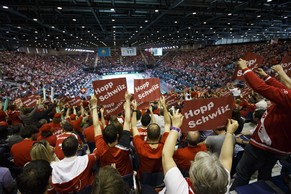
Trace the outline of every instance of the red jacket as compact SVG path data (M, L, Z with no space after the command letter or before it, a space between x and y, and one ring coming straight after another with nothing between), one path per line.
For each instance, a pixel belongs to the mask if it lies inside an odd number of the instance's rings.
M247 68L243 70L245 79L253 90L266 98L272 101L273 105L265 111L265 112L256 128L254 133L250 141L252 145L264 150L271 152L278 155L286 155L291 154L291 127L290 123L291 117L291 90L287 89L286 86L279 82L275 79L269 76L266 77L265 82L257 77L255 73Z

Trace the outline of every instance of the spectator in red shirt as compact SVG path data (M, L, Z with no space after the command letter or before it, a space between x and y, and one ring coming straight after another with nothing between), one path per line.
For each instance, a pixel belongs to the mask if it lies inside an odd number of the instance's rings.
M150 124L147 128L147 142L140 136L136 126L136 115L135 111L137 107L137 102L134 100L132 103L134 108L132 116L132 123L133 139L133 143L139 158L139 176L142 176L142 173L153 173L162 172L162 150L166 139L168 135L169 130L165 131L161 139L160 132L160 126L155 123ZM165 98L161 96L160 100L162 106L164 110L165 122L165 128L166 130L166 125L170 125L170 119L168 111L165 102Z
M57 157L61 160L64 158L64 154L62 150L62 143L64 140L65 139L70 136L75 136L79 143L79 148L80 150L83 146L83 144L80 138L74 131L73 124L72 126L69 122L65 121L63 124L62 122L62 126L65 132L57 136L56 144L55 149L55 153Z
M81 107L81 114L77 119L77 115L75 114L71 114L69 118L70 118L69 120L70 122L73 126L75 131L81 134L82 134L83 131L82 130L81 126L84 114L84 109L82 105ZM68 113L70 109L68 109L67 114L68 116Z
M62 117L61 119L62 114L60 113L55 113L53 118L52 122L49 123L49 124L51 127L51 131L52 131L54 135L58 135L63 133L63 128L61 126Z
M198 131L189 131L187 134L187 135L186 139L188 143L187 147L178 149L175 152L173 156L175 162L182 173L183 175L188 177L188 173L191 163L199 151L207 151L207 148L205 144L198 144L200 141L200 132Z
M23 139L21 142L17 143L14 144L11 148L11 152L14 162L17 167L23 167L27 162L31 161L30 153L31 147L32 147L34 142L33 139L33 135L38 131L36 127L31 125L28 125L21 129L20 134L21 135Z
M55 147L56 145L56 135L53 135L51 128L52 127L48 124L44 124L40 127L39 132L40 130L40 136L38 136L37 141L43 140L47 140L51 146Z
M125 120L121 137L118 132L117 126L111 124L105 127L103 131L103 136L102 134L97 111L97 98L92 98L90 102L93 112L93 122L95 138L97 153L100 159L100 163L101 167L108 165L115 164L116 168L122 176L132 174L133 171L129 155L130 153L129 149L130 145L130 102L131 96L129 93L125 93Z

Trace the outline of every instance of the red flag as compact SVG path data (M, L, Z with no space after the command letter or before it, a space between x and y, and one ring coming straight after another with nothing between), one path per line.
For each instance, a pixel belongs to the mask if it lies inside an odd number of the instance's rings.
M81 88L80 91L80 93L85 94L87 90L86 88Z
M251 70L258 68L261 63L262 65L263 61L263 57L261 57L261 56L254 53L249 52L248 51L242 59L246 60L247 62L247 64L248 68L253 69ZM242 80L244 81L243 73L241 69L240 70L238 66L234 72L233 79Z
M227 119L231 118L232 111L234 103L234 98L230 94L229 96L225 96L218 98L199 99L197 100L184 101L184 107L182 113L184 116L183 124L181 128L183 132L201 130L217 129L218 128L226 125Z
M126 78L115 78L117 79L98 80L92 82L94 90L94 93L97 98L99 103L102 104L109 104L113 102L119 102L124 100L125 92L127 91Z
M148 78L146 79L135 79L134 82L134 98L135 98L137 102L148 102L155 101L159 99L161 95L160 90L160 82L159 78Z

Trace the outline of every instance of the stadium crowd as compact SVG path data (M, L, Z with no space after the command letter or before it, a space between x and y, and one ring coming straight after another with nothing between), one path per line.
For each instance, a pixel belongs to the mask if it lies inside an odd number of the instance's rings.
M82 64L75 56L56 57L29 55L13 52L5 52L0 56L1 76L1 98L7 96L11 99L8 106L0 102L0 167L1 193L7 194L19 192L25 194L56 193L60 194L135 193L194 193L198 194L211 193L226 193L243 185L247 185L254 172L258 170L258 180L267 180L271 178L273 167L279 159L285 161L291 153L290 137L290 96L291 80L280 65L275 65L289 50L290 45L280 43L276 45L256 44L210 47L201 50L182 52L175 51L167 53L153 69L149 69L145 72L152 77L159 77L167 82L173 89L170 93L178 96L175 106L169 107L165 97L161 96L157 103L151 103L148 109L138 110L138 104L131 94L126 92L124 98L124 110L118 115L106 115L106 109L100 105L95 97L82 101L81 105L70 106L54 99L46 100L39 98L35 106L26 107L22 104L13 104L13 99L30 94L41 94L43 87L53 87L58 96L77 96L80 89L97 75L81 72ZM235 101L235 107L226 125L204 131L190 131L182 127L184 117L181 113L184 102L193 99L218 97L233 93ZM240 59L247 50L265 55L265 67L252 70L247 67L245 60ZM231 84L231 77L236 67L244 71L244 78L249 86ZM113 54L114 59L120 59L116 66L121 62L128 64L126 70L130 70L133 64L143 59L144 55L123 59ZM270 69L276 72L281 82L270 76ZM283 174L291 191L290 182L286 168ZM98 63L97 68L107 68ZM275 55L271 49L275 50Z

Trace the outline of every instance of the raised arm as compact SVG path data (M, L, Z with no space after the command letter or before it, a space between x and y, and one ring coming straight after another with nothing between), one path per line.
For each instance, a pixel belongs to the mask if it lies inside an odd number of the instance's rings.
M133 109L131 123L132 132L133 136L139 135L139 133L136 124L137 126L136 112L137 108L137 104L136 100L133 100L131 104L132 104Z
M164 123L165 121L164 128L164 132L170 132L171 121L170 117L166 103L165 97L163 96L161 96L160 99L160 103L163 108L164 114Z
M124 110L125 112L125 121L124 123L123 130L127 130L128 132L130 130L131 114L130 106L131 100L130 102L131 96L131 94L127 92L126 91L125 98Z
M106 127L106 125L104 115L104 107L102 107L100 108L101 118L101 122L104 128Z
M273 70L277 72L279 76L282 83L287 86L288 89L291 89L291 80L289 76L288 76L284 70L281 65L276 65L272 67Z
M224 167L225 168L230 172L231 171L233 155L234 146L233 145L233 135L236 130L238 127L238 122L235 120L229 119L228 122L225 137L221 150L221 152L219 158L220 161Z
M156 123L156 121L155 117L153 113L153 109L151 103L149 107L149 108L151 120L151 123Z
M172 121L172 125L171 129L172 129L169 134L164 145L162 153L162 162L164 175L166 175L166 174L171 168L176 167L176 164L173 158L173 154L175 150L175 147L180 130L180 126L182 125L183 117L181 113L179 113L179 110L177 110L173 112Z
M91 98L90 102L92 114L93 124L94 129L94 133L95 137L101 135L102 135L101 127L100 127L98 114L97 109L97 98L96 100L95 96Z

